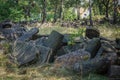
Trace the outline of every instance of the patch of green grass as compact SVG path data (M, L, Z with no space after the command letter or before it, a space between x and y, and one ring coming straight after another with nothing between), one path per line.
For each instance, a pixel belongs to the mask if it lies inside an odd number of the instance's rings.
M103 36L103 37L111 39L120 38L120 26L116 25L106 24L102 24L100 25L96 25L96 29L97 27L100 31L101 36Z
M54 26L52 27L40 27L39 30L39 34L44 34L42 35L50 34L52 31L53 30L57 31L63 34L69 34L74 32L78 30L77 29L64 27Z
M107 77L95 74L88 74L90 75L82 79L85 80L109 80Z

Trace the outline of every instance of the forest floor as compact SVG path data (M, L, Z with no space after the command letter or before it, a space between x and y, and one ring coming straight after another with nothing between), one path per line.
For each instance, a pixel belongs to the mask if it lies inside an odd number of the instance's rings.
M0 51L0 80L109 80L106 76L102 76L97 74L90 74L86 77L83 78L80 74L76 74L75 72L69 70L63 69L65 68L59 69L60 68L56 69L53 68L53 64L45 64L41 66L37 66L37 67L34 65L28 66L30 67L21 68L17 68L16 65L14 65L10 64L9 59L8 61L7 56L2 53L2 51ZM100 25L97 25L96 28L98 28L100 30L101 36L102 36L109 39L115 39L116 37L120 37L120 26L119 28L116 24L115 26L108 24L104 24ZM78 31L78 28L72 28L62 27L50 25L47 25L50 27L38 26L40 30L39 32L41 32L38 34L42 34L44 35L48 34L53 30L55 30L59 32L64 34L65 33L75 33L73 32ZM36 26L39 24L33 24L35 25L30 25L32 26ZM83 25L82 28L84 28Z

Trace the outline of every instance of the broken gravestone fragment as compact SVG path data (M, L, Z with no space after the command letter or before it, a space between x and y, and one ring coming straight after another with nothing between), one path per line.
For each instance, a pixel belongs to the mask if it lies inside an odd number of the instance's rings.
M50 54L49 55L50 51L50 48L45 47L40 45L35 45L33 41L25 42L16 41L14 44L13 48L13 52L12 55L14 60L19 66L27 64L32 61L36 61L35 62L39 61L40 64L41 62L41 64L46 62Z
M91 59L90 60L81 62L82 63L79 62L74 64L71 69L77 72L82 73L82 74L80 75L85 76L91 73L99 73L103 74L107 72L109 64L110 64L110 61L105 57L100 57L98 58L99 57Z
M17 38L21 36L26 32L26 28L24 27L20 27L22 26L15 24L17 25L13 25L9 23L5 23L7 24L1 25L0 30L0 35L3 39L3 37L9 41L13 41L17 39Z
M48 38L45 43L45 46L51 48L52 49L52 53L50 57L50 62L53 62L54 60L54 56L57 54L55 54L58 49L62 46L62 43L64 36L56 31L52 31L50 35L49 34Z
M66 54L70 52L76 51L80 49L84 49L85 45L85 43L80 43L72 45L63 46L58 50L57 51L56 56L60 56Z
M84 60L89 60L90 58L90 53L86 51L82 50L76 50L78 51L71 52L64 55L60 56L56 58L55 62L54 66L55 64L55 67L62 67L71 68L74 64L78 62L78 63Z
M99 57L98 58L102 56L104 51L103 47L100 47L95 57Z
M3 29L7 28L11 28L13 25L14 24L10 21L4 21L6 22L2 22L2 27Z
M39 29L37 28L33 28L27 32L23 35L16 40L18 41L29 41L33 36L39 32Z
M31 43L27 42L19 42L17 41L14 43L12 56L14 57L14 61L20 66L28 63L36 59L37 59L37 55L40 55L39 51L37 50L35 45L34 45L30 42Z
M91 27L87 27L86 29L85 36L91 39L94 38L99 38L100 37L100 33L99 30L96 29Z
M35 44L38 45L38 44L41 45L45 46L46 41L47 39L47 37L42 37L40 38L39 38L35 40Z
M20 27L16 28L12 27L12 28L3 29L2 32L2 37L3 35L6 39L11 40L15 40L19 37L23 35L26 31L24 28Z
M49 35L47 40L45 44L48 48L49 47L54 51L55 51L59 48L61 47L62 41L64 36L56 31L52 31L50 35Z
M70 52L77 51L75 50L83 49L84 45L85 44L79 44L81 43L77 44L65 46L62 46L58 51L57 49L56 57L59 56L66 54Z
M85 49L85 51L89 52L91 54L91 58L94 58L96 55L101 45L100 40L99 38L95 38L91 39L91 41L89 41Z
M101 45L103 48L105 52L115 52L115 47L108 41L101 40Z
M115 45L116 49L120 50L120 38L116 38L115 42L116 40L116 47Z
M110 80L119 80L120 78L120 66L118 65L111 65L109 71L109 76Z

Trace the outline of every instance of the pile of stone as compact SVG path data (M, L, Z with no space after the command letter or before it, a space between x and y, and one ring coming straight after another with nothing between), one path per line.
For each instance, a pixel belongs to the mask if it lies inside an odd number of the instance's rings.
M0 35L4 36L4 38L10 41L11 40L13 41L12 48L13 49L11 54L10 56L10 60L15 63L19 66L29 65L34 63L40 65L47 63L54 62L54 66L58 68L62 67L70 69L80 73L82 72L82 75L86 75L90 73L105 73L105 74L109 72L110 78L116 78L116 73L117 75L118 73L117 78L120 78L119 76L120 64L120 40L119 38L115 40L112 41L102 37L100 37L100 32L97 30L93 28L90 28L90 27L86 29L85 37L79 38L79 40L75 41L77 40L73 41L76 43L73 45L68 45L68 43L70 39L70 35L63 35L56 31L52 31L50 35L46 36L40 36L33 39L37 34L38 36L39 29L37 28L33 28L29 30L26 29L26 28L18 26L19 25L14 25L10 23L5 23L1 25L1 28ZM118 71L115 70L117 69Z
M12 41L23 35L26 31L27 33L27 29L26 28L21 26L20 24L16 24L10 21L5 21L1 23L0 24L0 39L5 39L11 41Z

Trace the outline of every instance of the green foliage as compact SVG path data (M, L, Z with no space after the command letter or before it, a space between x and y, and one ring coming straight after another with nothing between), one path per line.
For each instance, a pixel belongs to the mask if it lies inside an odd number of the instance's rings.
M4 49L5 52L3 53L7 54L12 52L12 45L11 47L10 43L3 43L2 45Z
M60 19L65 18L62 20L70 21L74 21L72 20L77 19L77 15L73 12L72 8L82 8L80 7L87 9L85 8L89 8L89 3L88 1L90 0L0 0L0 21L2 21L8 19L15 21L32 20L41 20L43 16L39 16L39 14L42 15L46 13L48 13L44 16L48 16L46 18L47 21L55 21L52 19ZM93 15L104 15L105 17L106 11L107 10L108 10L108 12L109 17L114 17L113 14L114 12L115 14L113 0L91 0L93 1L92 8ZM116 11L117 17L116 19L119 23L120 13ZM44 7L44 1L46 5ZM106 10L106 6L108 6L108 9L107 8ZM56 13L56 14L53 13L57 12ZM56 16L56 18L53 17ZM117 8L119 8L118 6ZM45 7L45 11L44 9Z
M72 21L78 17L75 15L75 12L74 14L72 8L69 9L66 9L64 13L64 20L69 21L69 20Z
M74 45L74 39L77 37L83 37L84 36L85 28L79 28L78 31L73 31L73 32L70 36L70 42L69 40L68 45Z
M9 4L4 2L0 1L0 20L4 20L4 19L9 17L10 11L8 5L9 7Z
M10 8L10 12L11 10L9 17L12 21L16 21L16 22L20 21L24 19L23 10L13 9L15 8Z
M50 13L47 15L47 21L48 21L52 22L53 20L54 15Z

